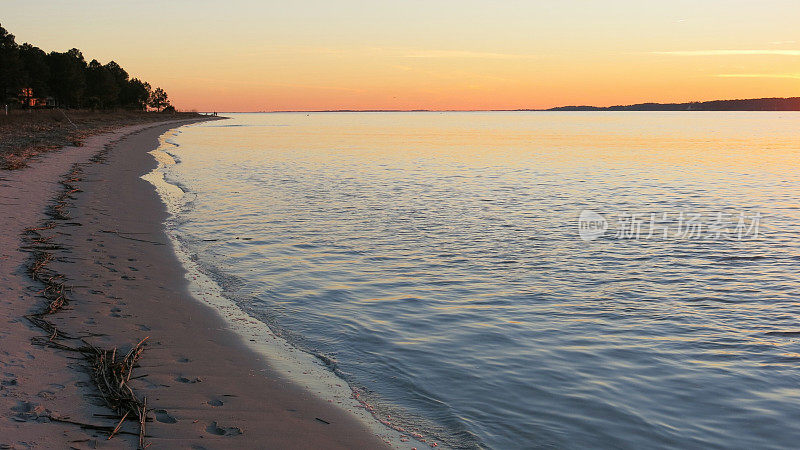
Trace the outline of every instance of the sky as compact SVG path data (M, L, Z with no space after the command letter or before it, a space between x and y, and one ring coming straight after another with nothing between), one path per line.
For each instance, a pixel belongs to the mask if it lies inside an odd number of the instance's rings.
M208 111L252 111L366 109L512 109L578 105L603 106L644 102L677 102L740 98L800 96L800 3L796 0L456 0L280 0L159 0L116 1L110 0L1 0L0 23L21 42L29 42L47 51L80 48L88 60L116 61L134 75L166 90L177 109Z

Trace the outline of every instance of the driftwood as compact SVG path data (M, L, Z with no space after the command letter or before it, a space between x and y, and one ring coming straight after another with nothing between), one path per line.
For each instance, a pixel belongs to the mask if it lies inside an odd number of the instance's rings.
M121 357L115 348L108 350L100 349L88 343L80 349L85 355L90 365L92 378L106 404L113 410L122 417L115 430L118 431L125 419L130 415L138 418L139 426L139 447L144 448L145 426L147 417L146 398L139 400L129 384L133 370L143 351L143 346L149 337L147 337L138 342L128 353ZM110 440L117 431L112 431L109 437Z
M128 416L130 412L126 412L122 417L115 428L113 430L110 434L108 438L108 440L112 439L115 434L119 431L123 423Z
M47 417L51 421L70 424L80 426L81 428L99 431L112 432L114 427L90 424L71 420L67 418L56 417L51 415ZM117 434L138 435L135 433L124 431L118 431Z

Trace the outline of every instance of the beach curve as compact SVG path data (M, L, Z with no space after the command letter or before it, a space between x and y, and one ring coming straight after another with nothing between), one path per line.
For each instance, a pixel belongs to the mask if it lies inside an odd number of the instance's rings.
M84 365L64 350L31 345L30 341L41 333L22 318L42 304L35 285L25 272L27 253L20 251L22 230L43 223L48 203L59 193L58 178L77 164L83 169L70 203L68 228L55 233L50 241L64 253L53 260L50 268L65 277L71 287L69 308L52 316L52 321L65 335L80 336L101 348L127 348L143 337L150 337L143 356L130 381L137 395L146 396L152 422L147 423L146 441L157 446L188 446L202 443L202 447L255 446L260 447L379 448L387 445L346 411L327 402L268 368L264 357L247 348L216 313L190 297L184 268L178 263L161 226L167 211L152 187L139 177L156 166L148 151L157 147L160 134L190 121L180 121L129 127L89 138L83 146L46 155L26 169L5 174L0 190L5 208L12 212L2 219L7 232L1 243L0 265L6 293L2 315L9 325L0 336L0 349L3 353L2 413L6 419L0 427L0 436L15 436L7 445L61 446L136 445L136 425L126 422L112 441L102 427L112 427L119 421L91 397L96 394ZM105 153L101 161L90 162L97 153ZM57 423L51 418L69 418L70 423ZM98 425L96 429L75 424Z

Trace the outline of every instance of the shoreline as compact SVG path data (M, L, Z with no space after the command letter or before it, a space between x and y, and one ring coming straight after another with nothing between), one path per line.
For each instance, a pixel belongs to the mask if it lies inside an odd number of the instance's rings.
M169 150L180 146L171 140L182 132L177 128L162 134L159 139L160 145L150 153L158 163L157 167L140 178L152 184L168 211L165 233L179 262L187 272L188 289L195 301L209 307L224 320L229 328L239 337L246 348L264 358L269 368L285 379L291 381L317 397L346 411L373 434L378 436L385 442L396 448L411 449L419 447L439 446L432 441L427 443L421 434L403 428L376 414L372 406L361 398L361 394L354 389L330 367L331 361L326 361L297 347L275 334L268 325L245 312L227 296L223 287L196 261L196 257L180 238L179 234L168 226L187 202L185 188L167 181L165 176L169 166L181 163Z
M72 286L68 308L49 317L58 330L72 336L80 336L97 347L127 349L143 338L150 337L129 384L140 397L147 397L148 416L146 442L155 446L252 447L382 448L388 445L351 414L277 373L268 358L247 346L218 313L191 297L185 271L168 241L163 224L168 212L151 185L139 177L157 167L148 151L158 148L159 136L172 129L204 119L129 127L87 139L85 146L56 152L2 178L3 205L26 205L25 213L8 215L5 228L14 231L3 238L0 266L8 300L3 316L12 326L0 335L0 350L4 355L3 370L1 444L16 445L54 446L137 445L137 425L127 420L112 441L106 432L82 428L74 423L113 427L119 420L91 396L96 394L84 365L65 350L31 345L31 339L43 333L27 324L22 317L44 303L23 267L28 258L20 251L22 229L43 224L45 208L58 193L57 179L78 163L83 170L68 208L70 220L58 226L49 241L59 248L50 266ZM89 160L105 148L109 150L99 165ZM54 423L54 417L69 418L73 423ZM36 178L45 181L36 189L29 189ZM98 182L114 188L97 189Z

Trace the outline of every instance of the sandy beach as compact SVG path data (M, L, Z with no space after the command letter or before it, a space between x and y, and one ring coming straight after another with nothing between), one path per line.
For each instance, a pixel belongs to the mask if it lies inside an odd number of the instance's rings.
M145 442L155 448L382 448L387 444L346 411L322 399L270 369L265 357L249 349L216 312L190 297L184 269L178 261L162 227L167 212L152 185L139 178L157 165L149 151L157 147L159 135L190 120L130 126L88 138L82 147L69 147L42 156L23 169L1 173L0 198L4 234L0 242L0 284L3 290L1 315L5 325L0 332L0 382L0 445L4 448L60 448L133 447L139 444L139 422L127 420L112 439L107 438L119 419L99 396L82 354L56 348L47 341L73 348L82 345L125 352L147 337L143 353L128 382L139 399L146 398L147 417ZM33 232L42 238L38 244L52 255L48 270L65 278L67 305L47 318L58 331L49 336L25 318L48 304L41 294L43 286L30 278L31 246L23 230L55 223L54 227ZM61 221L46 215L56 197L63 199ZM71 173L66 184L58 182Z
M799 2L786 0L671 2L598 1L414 2L172 2L3 0L0 18L0 373L0 448L271 449L788 449L800 443L800 326L798 265L800 261L800 90Z

